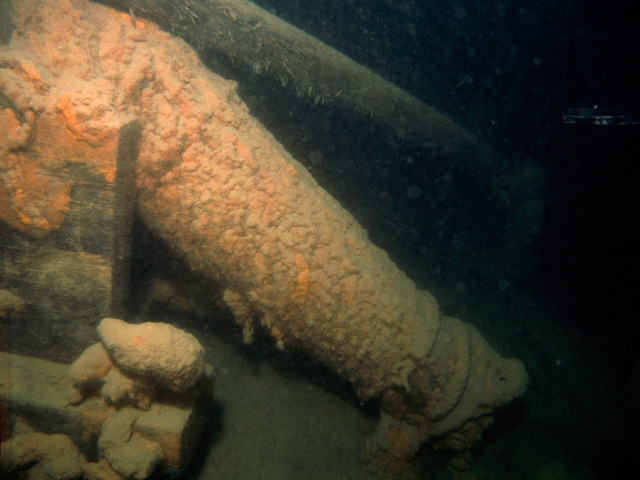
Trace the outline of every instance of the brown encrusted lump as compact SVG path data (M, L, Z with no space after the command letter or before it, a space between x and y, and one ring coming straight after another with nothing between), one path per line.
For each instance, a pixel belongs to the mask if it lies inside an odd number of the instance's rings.
M81 403L87 398L99 394L107 404L119 408L129 405L148 411L158 388L148 379L138 377L134 378L123 373L119 366L115 364L103 344L99 342L87 348L69 368L68 374L71 381L71 390L68 402L72 405L77 405Z
M124 373L179 393L183 392L194 386L202 377L204 370L204 348L194 336L169 324L160 322L146 322L139 324L132 324L116 318L103 318L98 327L98 332L105 347L112 359ZM124 380L126 375L119 375Z
M256 321L268 330L281 348L296 347L335 370L352 383L361 399L380 398L385 418L376 437L378 447L397 457L408 458L424 442L436 435L444 437L523 393L528 376L519 360L503 360L472 327L441 317L436 301L428 292L420 290L382 251L368 240L366 232L250 114L236 93L236 85L206 70L189 47L152 24L84 1L14 0L19 25L10 45L0 51L0 88L20 112L17 116L5 108L8 138L18 145L40 115L59 115L79 141L101 142L114 118L138 117L144 124L137 175L139 191L138 210L145 223L183 255L193 268L225 286L224 298L244 330L246 341L251 341ZM32 52L30 62L19 62L24 51Z
M69 368L72 390L69 402L74 405L81 403L85 398L99 392L107 404L120 408L129 405L145 410L149 409L158 389L168 389L178 393L183 393L196 385L205 373L204 348L194 336L169 324L158 322L146 322L139 324L131 324L117 318L104 318L97 328L102 341L87 348Z

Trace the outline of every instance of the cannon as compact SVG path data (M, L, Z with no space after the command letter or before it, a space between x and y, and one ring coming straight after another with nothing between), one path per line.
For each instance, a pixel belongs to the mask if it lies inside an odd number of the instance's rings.
M403 461L411 458L425 442L460 449L476 444L493 411L524 393L528 373L519 360L502 358L471 325L441 313L435 298L408 278L381 249L370 241L365 230L251 114L236 92L237 85L207 70L191 47L142 17L81 1L29 0L14 3L17 28L10 43L0 48L0 97L2 101L0 156L0 219L13 230L42 242L62 230L79 204L73 200L87 179L65 174L89 171L102 182L114 185L115 197L129 210L132 196L140 219L200 274L220 285L224 301L242 327L245 342L251 342L257 328L267 331L279 348L300 350L349 381L362 401L375 400L380 403L381 421L370 448ZM115 258L123 258L122 251L109 252ZM110 233L122 241L121 231ZM122 194L118 181L129 190Z

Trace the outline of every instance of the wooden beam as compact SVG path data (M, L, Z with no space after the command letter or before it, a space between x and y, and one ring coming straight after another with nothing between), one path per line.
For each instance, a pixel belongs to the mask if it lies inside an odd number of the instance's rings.
M175 474L184 468L210 414L210 392L205 388L196 389L194 396L183 395L180 399L166 399L152 403L150 409L145 411L129 407L118 409L108 406L101 397L92 397L77 405L70 405L71 380L68 375L69 365L57 363L35 358L0 352L0 417L11 426L18 422L25 422L38 431L49 434L59 433L69 436L84 454L93 459L98 453L98 442L104 430L103 425L106 421L128 416L134 418L131 433L159 445L161 453L160 466L165 473ZM136 455L135 449L130 449L131 454Z
M0 333L7 338L8 348L15 352L70 361L95 340L95 322L107 315L123 315L127 301L130 251L130 237L136 200L135 170L141 127L140 121L123 121L120 128L105 128L103 141L93 143L75 138L59 115L47 113L36 119L33 137L21 148L7 151L0 158L0 216L5 223L0 223L0 288L7 289L26 303L26 308L0 320Z

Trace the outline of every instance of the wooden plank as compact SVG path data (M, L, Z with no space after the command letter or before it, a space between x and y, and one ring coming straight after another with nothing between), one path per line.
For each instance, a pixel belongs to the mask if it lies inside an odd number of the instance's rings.
M126 124L120 129L119 136L114 195L114 218L111 232L112 238L112 266L110 315L119 317L127 314L127 303L129 291L129 277L131 253L131 238L134 214L137 200L136 177L135 170L140 148L140 143L142 132L142 123L137 119Z
M68 404L71 385L67 372L70 365L51 362L45 360L0 352L0 407L3 419L13 425L16 421L25 421L32 427L44 433L61 433L69 436L85 455L94 459L97 454L97 444L104 422L123 414L136 417L132 432L158 444L162 452L161 467L165 472L174 474L184 467L205 423L203 417L207 415L209 392L206 388L197 390L198 395L180 397L180 401L164 399L160 402L154 402L146 412L129 407L118 409L108 406L100 397L93 397L76 406Z
M12 293L16 294L27 303L23 310L10 315L0 321L0 334L5 339L3 347L10 351L36 355L45 358L68 361L78 356L86 346L96 341L95 326L102 317L109 315L112 295L111 263L105 256L83 252L73 252L42 247L2 246L0 250L0 266L3 282Z
M4 188L5 198L4 205L0 191L0 217L6 224L0 224L0 286L23 299L28 307L0 321L0 331L12 351L58 360L69 360L76 357L87 345L95 341L95 323L105 316L125 313L128 290L131 228L136 199L135 170L141 126L139 121L127 122L119 129L103 126L102 141L94 142L79 139L67 129L60 115L45 113L35 121L34 135L25 148L6 151L0 158L0 190Z

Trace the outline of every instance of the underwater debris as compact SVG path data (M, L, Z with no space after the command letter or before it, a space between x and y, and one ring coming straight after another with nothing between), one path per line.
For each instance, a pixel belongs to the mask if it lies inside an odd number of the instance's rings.
M65 4L65 9L77 9L77 16L61 13L58 1L31 0L48 13L37 22L26 19L19 25L27 31L19 48L31 50L55 73L34 102L50 107L43 115L60 115L60 98L64 98L64 121L72 121L79 140L96 138L107 120L136 116L144 125L137 168L138 211L143 222L184 257L194 271L224 286L224 299L244 331L245 340L250 342L257 323L270 333L279 347L300 350L336 371L353 385L361 401L380 400L383 421L371 443L373 449L406 462L423 444L437 439L439 445L463 450L477 442L493 411L525 392L527 374L521 361L502 358L472 326L441 314L434 296L416 286L368 236L352 215L340 206L249 112L236 93L236 85L206 70L192 49L150 23L141 31L110 9L94 6L83 10L84 1ZM126 363L111 342L109 327L119 323L107 320L100 329L111 357L128 373L144 374L135 369L153 356L154 348L140 358L132 355L147 337L132 334L127 342L134 362ZM191 372L182 380L172 375L164 386L179 391L189 387L193 379ZM51 52L50 46L63 38L83 49ZM89 76L101 88L76 89L77 79ZM66 28L70 18L79 18L73 28ZM99 96L84 102L86 92ZM97 106L111 105L108 115Z
M159 377L167 368L163 363L172 352L158 352L156 365L151 365L147 358L139 371L145 373L146 377L136 377L121 372L123 367L112 357L102 342L90 347L70 366L39 359L0 352L0 371L4 376L0 382L0 403L3 409L3 418L12 428L13 435L0 446L2 471L29 470L29 478L36 478L39 471L56 480L63 480L80 477L105 479L129 478L144 479L157 469L172 476L179 473L186 465L212 409L212 367L200 365L201 356L192 364L192 370L200 372L197 378L189 373L189 387L158 399L154 395L177 383ZM169 339L192 337L172 326ZM155 324L160 326L156 332L166 332L165 324ZM109 319L110 329L113 337L114 319ZM138 339L124 335L122 342ZM149 333L151 322L147 322L143 330ZM88 461L87 457L96 458L97 451L98 461ZM123 329L119 319L115 328ZM122 352L118 350L118 358L124 358ZM129 369L131 358L126 359Z
M167 323L149 322L138 324L131 324L119 319L105 317L97 328L102 342L112 359L123 371L179 393L188 390L200 380L204 369L204 349L194 336Z

